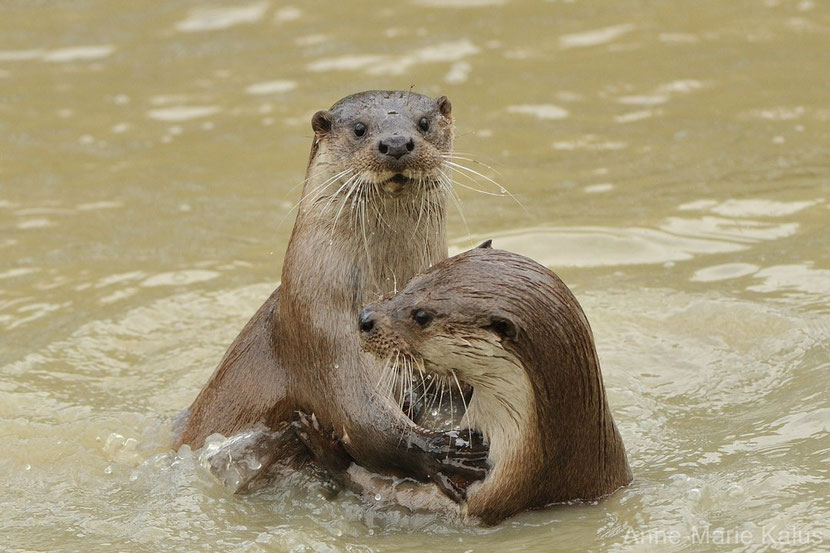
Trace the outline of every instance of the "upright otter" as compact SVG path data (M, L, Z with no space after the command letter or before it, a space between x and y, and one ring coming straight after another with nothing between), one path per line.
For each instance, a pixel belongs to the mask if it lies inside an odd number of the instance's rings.
M394 371L397 360L410 360L403 364L409 373L414 368L455 385L468 385L474 390L461 426L481 431L490 448L491 471L483 481L473 483L467 491L467 501L458 508L459 516L491 525L524 510L572 500L589 500L607 495L633 480L622 441L609 409L590 326L576 298L553 272L526 257L489 248L489 242L445 261L410 281L404 290L389 300L363 309L358 318L365 348L388 362ZM446 509L447 500L421 503ZM401 500L400 492L391 501Z
M446 198L450 184L444 170L454 140L450 100L443 96L435 99L409 92L369 91L346 97L312 117L313 140L302 198L285 258L281 284L244 328L181 421L177 443L200 447L207 436L216 432L229 436L263 423L268 428L281 429L297 410L315 414L318 419L333 428L351 456L368 469L384 472L394 470L423 479L443 480L442 472L483 476L479 463L486 457L486 448L457 447L452 436L420 429L402 413L392 399L376 392L383 365L373 356L362 351L353 316L362 305L394 291L413 276L446 257L445 224Z

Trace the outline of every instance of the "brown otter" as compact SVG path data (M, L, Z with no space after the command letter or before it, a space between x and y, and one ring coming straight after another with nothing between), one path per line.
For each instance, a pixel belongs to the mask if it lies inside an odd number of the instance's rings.
M524 510L572 500L590 500L605 496L633 480L622 442L608 406L591 329L581 307L566 285L550 270L523 256L489 248L489 241L478 248L450 258L410 281L403 291L387 301L363 309L358 318L365 348L385 360L395 370L403 364L411 381L412 370L447 381L451 386L466 384L474 389L461 427L481 431L490 448L491 471L483 481L473 483L467 491L467 499L456 514L491 525ZM431 508L447 509L447 500L419 502ZM364 489L378 484L352 471L351 478L361 479ZM399 489L389 501L403 501ZM409 489L404 499L411 500L414 493Z
M366 468L383 472L393 471L443 482L446 473L482 477L486 447L457 447L452 436L419 428L402 413L390 396L379 395L376 384L383 371L382 363L362 350L353 315L361 306L391 292L417 274L446 257L445 226L446 200L450 184L444 169L454 141L450 101L444 96L434 99L410 92L370 91L346 97L312 117L313 140L302 198L285 258L281 284L242 330L193 404L182 416L177 443L199 448L210 433L233 435L262 423L266 428L282 430L297 411L312 412L340 438L351 456Z

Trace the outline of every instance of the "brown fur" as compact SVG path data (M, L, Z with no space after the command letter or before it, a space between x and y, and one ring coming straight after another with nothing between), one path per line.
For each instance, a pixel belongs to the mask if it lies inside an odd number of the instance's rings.
M425 441L439 436L419 431L388 398L379 395L375 385L383 367L360 347L355 315L361 305L394 291L411 277L446 257L445 209L448 180L443 173L444 159L452 149L453 127L449 102L443 97L434 100L414 93L370 91L343 98L329 110L316 113L311 121L315 133L298 214L285 258L281 286L273 293L233 343L215 372L187 412L178 441L199 448L210 433L230 435L262 422L272 428L290 418L295 409L313 413L342 439L348 451L359 463L374 470L424 473L424 466L435 463ZM378 154L378 141L400 136L413 138L413 151L397 160ZM423 116L429 120L429 131L417 128ZM364 136L354 134L357 122L366 127Z
M492 525L521 511L572 500L589 500L602 497L629 483L632 477L622 442L608 406L591 329L581 307L566 285L550 270L523 256L489 248L485 245L442 262L411 281L402 292L386 302L365 309L361 318L374 323L364 329L364 347L382 357L402 351L427 372L454 375L475 390L464 423L482 432L490 442L492 471L487 478L468 489L466 515ZM428 314L427 324L418 321L419 310Z

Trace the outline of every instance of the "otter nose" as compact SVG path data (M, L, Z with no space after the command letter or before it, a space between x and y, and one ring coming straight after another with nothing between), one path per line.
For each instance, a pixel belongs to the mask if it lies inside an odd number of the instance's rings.
M378 148L381 154L389 156L394 158L399 159L408 153L413 151L415 147L413 139L411 138L400 136L392 136L381 139L378 144Z
M375 315L374 311L369 308L364 308L359 315L359 328L362 334L370 334L375 328L376 324Z

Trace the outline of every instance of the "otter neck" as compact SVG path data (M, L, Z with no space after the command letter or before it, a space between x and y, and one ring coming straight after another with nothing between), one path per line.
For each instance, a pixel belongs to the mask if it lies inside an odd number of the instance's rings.
M562 384L566 388L552 401L538 401L540 421L558 421L558 425L540 424L538 430L548 448L544 456L548 463L544 470L556 480L568 483L557 491L561 494L561 501L599 497L610 493L629 482L631 478L623 444L608 405L598 362L593 369L581 371L581 386ZM565 397L572 393L572 399L569 403Z
M478 486L470 489L468 511L475 515L484 512L499 512L501 505L526 504L541 506L554 502L593 498L609 494L630 481L631 475L621 438L610 413L598 365L594 356L595 365L568 372L581 381L560 382L552 389L525 371L520 375L511 369L509 379L499 386L499 393L509 393L509 397L498 397L496 391L477 386L470 409L476 415L481 412L481 422L474 423L490 442L491 474ZM504 512L497 516L508 516L513 513Z
M447 257L445 230L446 197L440 189L405 192L396 197L378 192L361 196L347 197L341 192L335 197L323 197L302 203L286 255L282 278L281 301L303 307L325 303L327 307L314 312L325 312L340 306L352 318L360 306L401 289L409 279Z
M531 383L518 361L514 359L502 359L502 372L509 376L498 380L495 386L487 380L477 383L465 419L461 424L479 430L490 446L488 459L492 469L485 480L471 488L470 500L472 505L494 501L511 493L511 489L503 489L505 483L511 488L529 474L526 459L540 457L540 441L537 433L540 425Z

